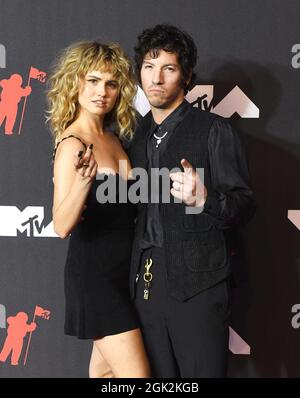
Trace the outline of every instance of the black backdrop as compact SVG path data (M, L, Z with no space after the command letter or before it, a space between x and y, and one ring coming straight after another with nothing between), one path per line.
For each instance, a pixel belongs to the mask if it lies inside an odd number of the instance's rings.
M87 39L98 39L119 42L131 58L136 37L142 30L158 23L169 23L177 25L192 35L199 49L197 93L213 86L212 106L224 112L229 102L229 116L247 145L250 168L258 207L256 216L243 232L243 259L236 268L236 287L234 291L231 327L251 348L251 355L230 354L229 377L299 377L298 354L300 349L298 311L296 304L300 302L300 257L299 232L300 222L299 153L300 137L299 132L300 64L298 52L300 37L299 25L300 3L296 0L283 1L205 0L133 0L125 2L120 0L51 0L0 0L0 82L17 73L23 77L23 89L27 84L31 66L45 73L60 49L75 41ZM24 96L20 101L12 135L5 134L5 121L0 127L0 351L7 336L6 318L22 311L27 313L31 322L36 306L51 311L49 319L36 316L37 329L32 335L25 365L24 361L29 334L25 338L19 366L12 366L9 359L4 363L0 362L0 377L87 377L91 344L63 335L64 300L63 293L63 272L67 243L54 236L51 223L52 191L52 168L51 161L52 139L44 117L46 106L44 76L36 76L29 81L32 91L27 98L23 116ZM4 88L1 89L0 116L4 114ZM241 104L244 97L246 101L241 113Z

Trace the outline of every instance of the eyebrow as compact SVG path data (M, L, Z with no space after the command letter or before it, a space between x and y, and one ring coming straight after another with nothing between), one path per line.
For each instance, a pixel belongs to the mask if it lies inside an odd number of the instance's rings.
M92 75L87 75L86 78L92 78L100 81L103 80L99 77ZM113 79L109 79L111 80L108 80L108 82L116 82L117 84L117 80Z
M163 67L168 66L178 67L180 65L176 64L168 63L170 64L164 64ZM154 65L153 62L146 60L144 60L143 63L148 63L152 65Z

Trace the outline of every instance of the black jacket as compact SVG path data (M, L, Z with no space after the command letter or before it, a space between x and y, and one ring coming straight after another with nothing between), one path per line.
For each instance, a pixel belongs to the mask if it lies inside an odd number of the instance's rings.
M224 279L231 273L230 256L232 249L230 245L230 229L245 223L252 216L254 207L253 196L248 184L227 187L220 184L215 188L212 177L212 169L216 167L225 167L229 165L212 164L209 154L208 145L210 133L215 122L219 123L220 130L229 123L224 119L211 113L192 108L177 127L168 142L168 146L160 162L160 168L166 167L170 170L179 166L182 158L187 159L194 168L204 168L205 184L208 191L208 196L203 212L199 214L185 214L185 203L160 203L160 210L163 229L168 287L169 294L181 301L186 300L194 295ZM153 116L149 112L139 123L128 149L130 160L133 168L138 167L147 169L147 157L146 150L147 136ZM132 253L130 282L132 298L135 294L135 283L136 277L139 272L141 250L138 243L144 235L147 210L147 204L142 203L138 205L138 214ZM234 139L226 136L224 141L233 152L235 156L244 157L243 151L235 135ZM242 180L249 179L248 175L238 176ZM240 170L233 170L233 174L237 175ZM231 170L235 166L230 164ZM224 132L220 131L220 137Z

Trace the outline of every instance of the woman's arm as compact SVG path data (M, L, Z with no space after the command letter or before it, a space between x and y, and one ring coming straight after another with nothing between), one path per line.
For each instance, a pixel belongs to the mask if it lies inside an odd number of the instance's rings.
M86 199L90 189L93 180L97 172L97 164L89 147L85 152L84 150L81 160L78 156L79 151L83 150L82 144L72 137L60 144L56 154L54 166L54 189L53 212L53 217L54 231L63 239L67 237L80 220L82 212L84 208ZM89 163L90 167L83 167L81 163Z

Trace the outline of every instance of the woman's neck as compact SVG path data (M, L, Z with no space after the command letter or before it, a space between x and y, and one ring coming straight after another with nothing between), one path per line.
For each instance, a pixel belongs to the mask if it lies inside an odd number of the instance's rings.
M84 113L80 113L75 123L77 126L84 134L85 135L93 137L94 136L104 135L103 124L104 118Z

